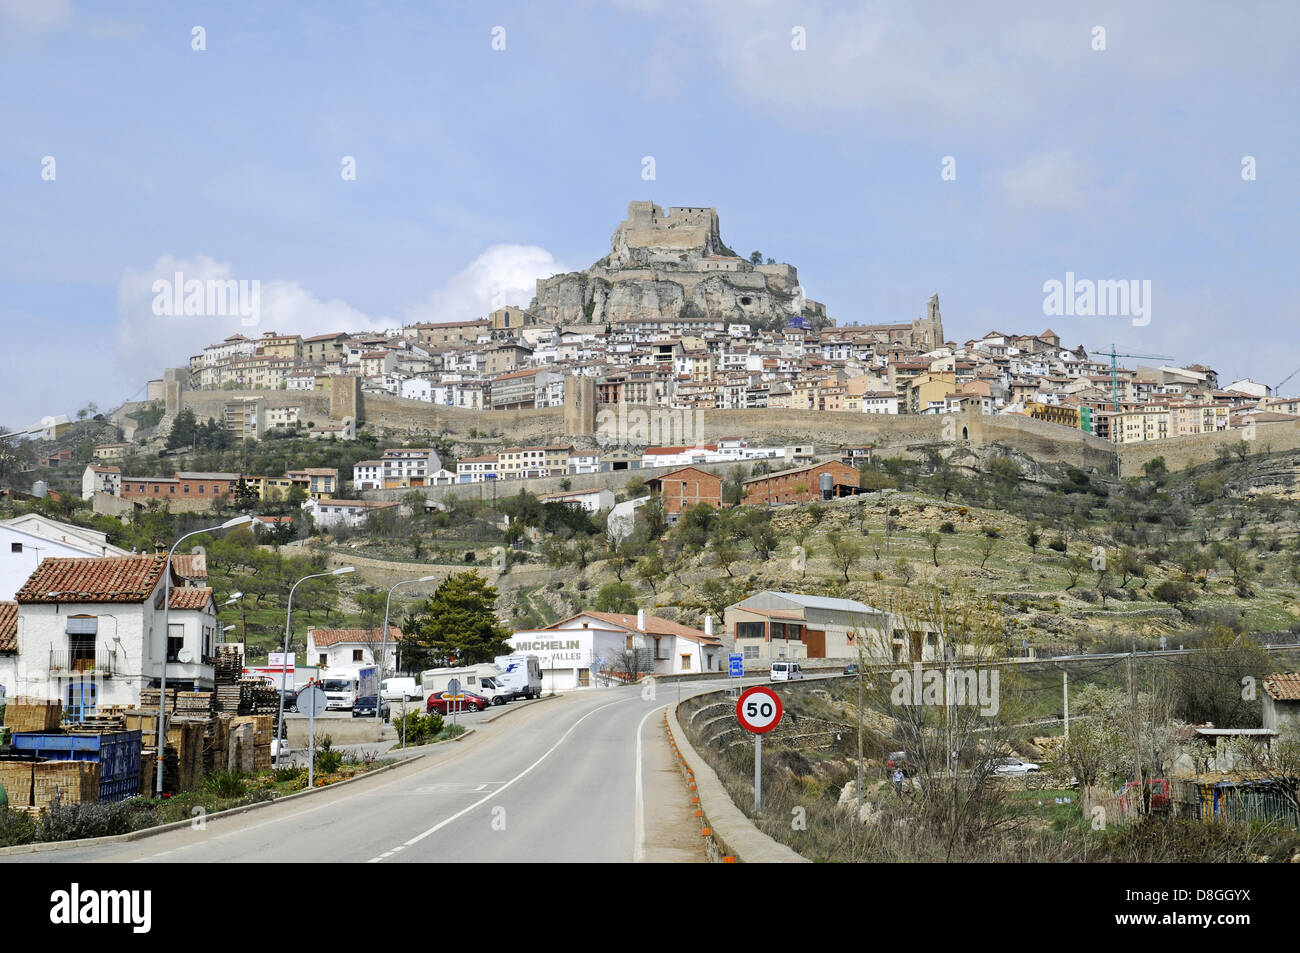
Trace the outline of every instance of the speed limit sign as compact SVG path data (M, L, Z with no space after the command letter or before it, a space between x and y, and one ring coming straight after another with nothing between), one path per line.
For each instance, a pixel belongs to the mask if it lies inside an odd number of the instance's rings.
M737 702L736 709L737 718L741 726L751 733L758 734L766 733L776 728L781 719L783 711L780 697L772 690L764 686L757 686L748 689L741 694Z

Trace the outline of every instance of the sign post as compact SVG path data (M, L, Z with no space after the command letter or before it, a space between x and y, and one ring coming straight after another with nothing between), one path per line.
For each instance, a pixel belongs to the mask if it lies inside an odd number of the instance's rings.
M308 790L312 789L314 785L314 723L317 713L325 710L327 705L327 697L319 685L312 683L299 694L297 701L297 706L300 713L307 713L309 720L308 775Z
M756 814L761 812L761 741L762 735L775 729L781 720L783 709L780 697L771 689L765 686L756 686L742 692L736 703L736 713L739 724L755 736L754 788L754 809Z
M452 722L453 728L456 724L456 719L455 714L459 706L457 703L460 696L461 684L458 678L451 678L448 682L448 692L450 696L448 700L448 711L452 716Z
M732 690L738 694L741 686L744 672L743 665L743 654L731 653L728 659L728 675L730 679L736 679L732 686Z

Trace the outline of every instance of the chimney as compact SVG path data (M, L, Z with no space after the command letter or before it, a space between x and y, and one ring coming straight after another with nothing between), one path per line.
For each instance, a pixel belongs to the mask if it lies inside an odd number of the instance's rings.
M711 614L706 614L704 621L704 631L706 636L713 636L713 620Z
M637 616L637 629L641 631L645 631L646 625L645 609L638 609Z

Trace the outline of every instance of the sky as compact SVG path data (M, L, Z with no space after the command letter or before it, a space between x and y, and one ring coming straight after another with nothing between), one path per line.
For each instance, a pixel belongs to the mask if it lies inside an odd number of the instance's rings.
M1159 355L1274 385L1300 366L1297 276L1300 3L816 3L626 0L604 3L251 2L161 3L0 0L0 426L27 427L44 416L143 398L145 382L227 335L373 329L482 316L500 299L526 307L537 278L586 267L602 257L631 200L718 208L725 243L797 266L802 288L840 324L911 321L937 292L949 340L1053 328L1067 345ZM155 315L154 281L183 278L258 281L259 324L248 328L239 316ZM1045 314L1045 283L1078 280L1151 282L1149 318Z

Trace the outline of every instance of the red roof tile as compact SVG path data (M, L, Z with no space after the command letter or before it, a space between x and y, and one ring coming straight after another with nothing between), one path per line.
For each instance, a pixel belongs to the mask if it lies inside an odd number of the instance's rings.
M377 643L382 641L381 629L377 627L372 629L310 629L310 636L314 645L319 648L347 642ZM396 626L390 624L388 639L391 643L401 637L401 630Z
M206 608L212 597L212 588L183 587L171 589L169 607L173 610L202 610Z
M1265 690L1274 700L1283 701L1300 701L1300 672L1294 673L1281 673L1272 675L1265 678L1263 683ZM3 637L0 633L0 644L3 644Z
M166 554L96 558L48 558L43 560L16 595L17 603L53 603L92 602L137 603L146 600L161 580L166 564Z
M7 653L15 653L17 649L17 635L18 606L17 602L0 601L0 654Z

